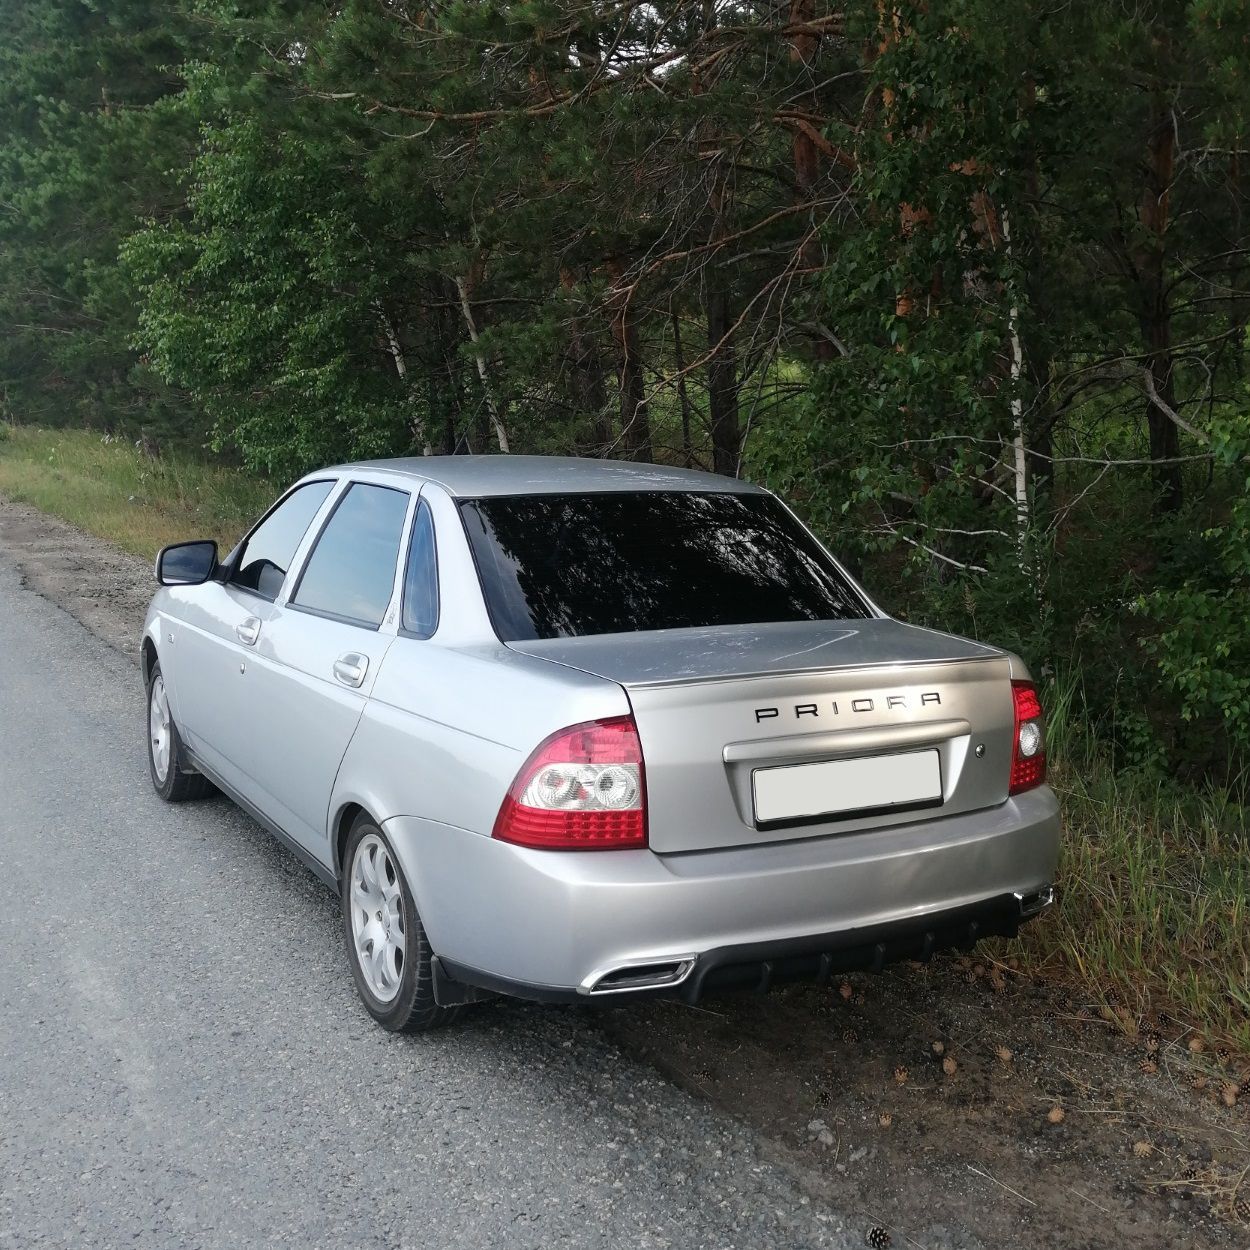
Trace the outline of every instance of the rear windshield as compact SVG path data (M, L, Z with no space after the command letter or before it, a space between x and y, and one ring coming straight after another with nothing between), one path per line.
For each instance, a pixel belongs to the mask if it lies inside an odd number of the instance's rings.
M488 608L501 640L513 641L688 627L859 618L869 615L866 606L836 566L782 505L768 495L676 492L605 493L490 497L461 501L460 508L478 567Z

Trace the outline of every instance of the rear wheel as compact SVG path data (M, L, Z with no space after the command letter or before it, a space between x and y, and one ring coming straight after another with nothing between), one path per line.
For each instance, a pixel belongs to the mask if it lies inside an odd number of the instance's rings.
M380 1024L393 1031L421 1032L448 1024L460 1013L458 1008L439 1007L434 998L431 949L395 853L377 824L363 813L354 822L345 847L341 895L345 935L354 978L365 1007Z
M166 801L177 802L205 797L213 791L213 785L191 766L170 710L168 694L158 661L153 665L149 675L147 692L148 754L151 778L157 794Z

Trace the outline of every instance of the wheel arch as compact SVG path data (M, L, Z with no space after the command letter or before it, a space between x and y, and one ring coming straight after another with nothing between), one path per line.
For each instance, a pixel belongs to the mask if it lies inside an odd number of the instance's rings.
M145 687L150 679L153 666L157 663L158 655L156 645L150 635L144 635L141 647L141 669Z
M366 814L377 823L376 819L366 807L356 801L348 801L340 805L332 825L331 840L333 861L332 866L336 879L341 881L343 873L343 857L347 839L353 824L359 815Z

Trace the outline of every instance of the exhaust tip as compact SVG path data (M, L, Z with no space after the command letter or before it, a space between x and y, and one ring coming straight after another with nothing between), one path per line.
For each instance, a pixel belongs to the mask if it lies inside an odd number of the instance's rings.
M625 964L614 967L603 973L594 980L588 991L591 996L624 993L675 986L684 981L693 969L695 961L693 957L682 957L669 960Z
M1054 885L1047 885L1038 890L1028 894L1016 892L1015 896L1019 904L1021 918L1030 918L1043 911L1054 903L1056 895Z

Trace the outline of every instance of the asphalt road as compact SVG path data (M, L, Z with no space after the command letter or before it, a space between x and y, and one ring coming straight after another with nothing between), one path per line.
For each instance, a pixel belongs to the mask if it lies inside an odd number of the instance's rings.
M748 1131L701 1106L604 1040L584 1011L499 1003L479 1008L458 1028L426 1038L392 1037L359 1008L343 952L335 901L314 878L226 800L170 807L155 798L146 775L138 669L0 566L0 1212L0 1246L671 1247L862 1247L865 1224L807 1201L786 1174L760 1159Z

